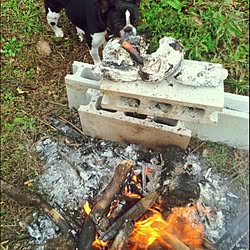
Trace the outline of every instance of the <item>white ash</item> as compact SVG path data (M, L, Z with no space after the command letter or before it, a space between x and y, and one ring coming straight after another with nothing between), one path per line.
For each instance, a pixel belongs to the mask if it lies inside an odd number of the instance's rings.
M27 229L32 239L32 242L36 244L41 244L45 242L50 239L57 237L59 230L59 229L50 218L46 215L39 215L37 219L36 218L36 223L35 223L31 225L27 225ZM37 217L35 214L34 217Z
M200 214L201 221L205 227L205 231L206 237L212 241L212 242L216 242L225 232L227 225L231 223L233 217L236 217L238 212L241 208L240 209L239 205L241 201L241 197L236 193L238 192L234 186L230 184L230 180L224 176L218 173L211 169L207 169L195 155L190 155L187 159L186 167L188 164L193 169L190 172L201 180L199 184L201 192L200 193L200 197L197 202L201 208L205 208L206 212L201 209Z
M228 75L228 71L220 64L210 63L201 63L198 61L192 61L192 69L189 61L189 63L183 63L178 73L174 75L174 77L179 83L196 87L214 87L218 86L226 79Z
M57 204L66 210L72 210L81 209L84 202L90 198L93 200L99 194L103 191L113 176L115 168L121 161L125 159L134 161L136 165L135 171L138 175L141 170L140 166L146 166L152 169L152 173L148 177L147 192L152 192L157 185L162 162L159 159L159 153L148 150L146 154L150 156L150 160L143 161L143 160L138 161L138 152L140 147L136 145L121 145L109 142L92 140L85 145L74 147L62 142L47 138L38 142L36 147L41 159L45 161L45 166L44 171L38 182L42 191L48 194L52 205ZM204 214L202 208L199 212L201 221L205 226L205 236L215 243L225 231L226 224L227 226L237 214L241 197L235 190L232 185L227 185L229 181L213 170L208 170L204 164L192 153L185 160L183 168L194 179L199 180L201 191L198 204L210 211L208 215ZM51 224L51 229L41 223L37 223L29 227L30 236L38 242L54 237L58 229L55 225ZM44 236L45 230L49 236ZM48 220L46 215L44 220Z
M105 79L111 80L115 82L121 81L125 82L140 81L147 81L152 83L166 80L172 84L178 83L195 87L216 87L222 83L228 76L228 71L220 64L187 60L184 60L184 47L179 40L169 37L164 37L159 40L159 47L154 53L150 54L146 53L147 46L142 37L138 36L130 38L129 42L139 51L143 59L143 66L133 60L128 52L122 47L119 39L110 40L105 47L103 51L103 60L101 64L94 66L94 73L99 76Z
M139 80L150 81L154 82L157 81L161 81L166 78L170 75L176 72L179 68L184 57L184 53L183 46L179 41L175 39L170 37L166 37L162 38L159 42L159 47L154 53L150 54L146 54L146 48L144 40L141 37L137 36L134 42L129 41L135 49L140 50L140 54L143 58L144 62L143 66L138 65L131 57L127 51L122 47L118 39L110 40L105 47L103 51L103 60L101 65L96 66L95 72L98 72L98 70L102 71L103 77L115 81L125 81L127 82ZM147 77L142 79L141 75L147 75Z

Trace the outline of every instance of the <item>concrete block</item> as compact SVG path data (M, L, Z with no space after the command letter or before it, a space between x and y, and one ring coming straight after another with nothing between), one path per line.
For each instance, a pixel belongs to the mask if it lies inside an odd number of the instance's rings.
M249 96L244 96L225 92L224 95L224 108L241 112L249 113Z
M223 79L217 86L192 86L187 84L183 84L177 81L173 77L160 82L145 82L141 81L127 82L115 82L104 79L101 82L100 90L104 93L104 98L101 107L110 109L119 110L127 112L137 112L141 114L151 115L155 115L167 118L176 119L184 121L206 123L212 123L217 122L217 111L222 111L224 106L224 88ZM187 64L193 64L193 62L189 60L183 60ZM210 63L200 62L202 64L208 65Z
M155 118L154 119L144 115L135 115L131 113L126 113L118 111L104 110L100 105L102 97L97 95L95 90L90 90L86 93L93 96L92 97L88 105L81 105L79 109L78 109L83 132L90 136L123 143L133 143L140 144L148 148L155 150L163 150L166 145L171 144L176 145L184 149L186 149L189 143L191 136L191 131L184 128L183 123L178 121L168 121L167 119Z
M225 106L222 112L218 112L218 123L215 125L198 124L194 124L189 122L184 123L186 127L192 130L192 136L195 136L202 140L207 140L215 142L223 143L229 146L238 148L243 149L249 150L249 97L228 93L224 93L225 102Z
M202 140L206 140L214 142L223 143L229 146L247 150L249 150L249 115L248 113L236 111L228 109L223 109L223 112L218 112L218 123L213 125L205 124L196 124L188 122L184 123L186 128L192 130L192 136L196 137Z
M66 88L68 100L68 104L70 108L75 108L77 109L82 105L89 103L91 96L86 93L89 88L94 89L99 89L100 85L101 77L96 76L93 72L93 68L92 70L93 65L80 62L74 62L72 66L72 68L73 74L67 74L65 78Z
M138 97L140 98L125 97L120 95L116 93L109 93L103 95L101 106L104 108L112 110L119 110L125 112L135 112L141 114L153 116L157 116L165 118L174 119L178 119L184 121L190 121L198 123L209 123L214 122L214 123L218 122L218 116L217 111L213 112L210 108L209 110L201 108L190 106L175 104L173 102L166 100L161 101L163 102L152 101L152 99Z

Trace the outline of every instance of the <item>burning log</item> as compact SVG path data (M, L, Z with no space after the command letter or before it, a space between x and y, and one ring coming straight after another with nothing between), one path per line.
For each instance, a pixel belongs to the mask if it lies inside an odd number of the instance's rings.
M111 225L105 233L100 235L100 239L104 241L106 241L113 238L122 227L128 220L130 220L134 221L140 218L147 210L149 208L154 204L158 197L160 193L156 191L148 195L143 198L138 202Z
M37 194L30 192L32 191L21 189L5 182L6 181L1 180L1 187L2 191L6 194L12 199L19 203L19 204L23 206L36 207L41 209L51 217L51 218L60 229L63 234L68 234L69 232L73 232L73 229L59 212L53 208L44 200Z
M100 200L97 202L92 210L90 215L93 221L97 224L99 223L100 219L104 217L105 213L107 213L109 209L111 203L114 198L115 195L119 192L121 187L124 183L128 176L131 172L133 164L133 162L132 161L124 160L118 165L116 169L113 177L111 181L107 186Z
M95 205L88 216L82 228L80 236L79 235L78 249L81 250L93 249L92 244L94 240L95 236L96 229L101 232L106 229L108 223L107 221L106 214L108 211L111 203L115 195L119 192L121 187L124 183L126 179L131 172L133 164L133 161L124 160L118 165L116 169L113 177L111 181L107 186L101 198Z

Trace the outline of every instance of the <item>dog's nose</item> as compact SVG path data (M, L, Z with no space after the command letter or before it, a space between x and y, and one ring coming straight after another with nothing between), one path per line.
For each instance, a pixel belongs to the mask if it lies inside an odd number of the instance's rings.
M127 26L124 30L124 32L128 33L131 32L132 32L132 27L131 26Z

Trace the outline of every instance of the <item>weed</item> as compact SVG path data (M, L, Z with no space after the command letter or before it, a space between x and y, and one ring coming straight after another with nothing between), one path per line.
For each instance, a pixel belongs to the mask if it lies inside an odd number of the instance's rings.
M35 33L40 32L42 27L39 21L38 21L41 15L40 14L41 10L37 1L31 0L9 0L7 1L3 1L2 6L2 17L9 19L11 19L13 25L9 26L10 30L15 32L16 33L21 33L27 36L33 33Z
M20 41L18 41L16 37L12 37L12 38L6 41L3 38L2 41L4 43L3 45L3 49L2 47L1 53L3 53L5 57L16 57L16 54L21 51L22 47L24 46L24 42Z
M242 94L248 94L249 65L248 58L249 53L248 40L248 11L245 7L247 2L237 4L237 8L229 3L232 1L219 2L214 0L209 2L209 4L205 1L189 1L185 0L181 2L177 0L173 1L163 0L159 1L149 0L141 3L141 24L138 29L141 32L146 34L150 41L150 52L154 51L158 46L158 40L164 36L170 36L181 40L185 48L185 57L191 60L210 61L216 63L223 63L229 72L228 81L234 84L229 84L229 88L234 88L233 91Z

